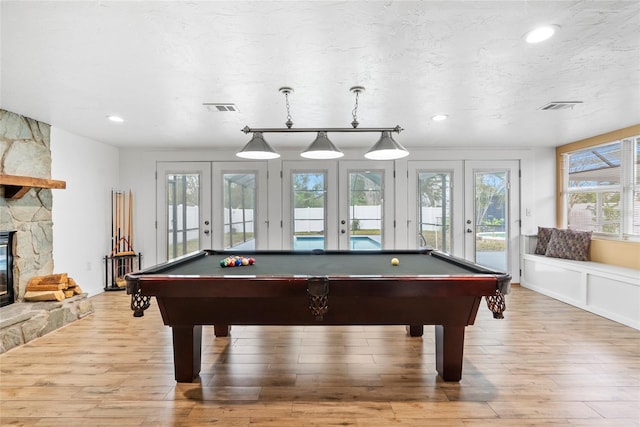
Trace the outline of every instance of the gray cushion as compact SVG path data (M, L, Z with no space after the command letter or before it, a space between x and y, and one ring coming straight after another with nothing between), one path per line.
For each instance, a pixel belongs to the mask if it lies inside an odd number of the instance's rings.
M536 248L534 253L544 255L546 254L548 244L550 240L552 233L555 228L547 228L538 226L538 231Z
M589 261L589 253L592 231L579 231L567 229L555 229L552 233L545 255L551 257L582 261Z

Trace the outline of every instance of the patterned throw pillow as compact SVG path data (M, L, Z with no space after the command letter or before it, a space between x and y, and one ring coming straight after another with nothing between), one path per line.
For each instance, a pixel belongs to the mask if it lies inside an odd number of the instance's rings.
M535 254L545 255L547 250L548 244L550 240L552 233L555 228L547 228L538 226L537 245L536 243Z
M551 238L547 247L546 256L581 261L589 261L589 251L592 232L578 231L567 229L557 229L553 231Z

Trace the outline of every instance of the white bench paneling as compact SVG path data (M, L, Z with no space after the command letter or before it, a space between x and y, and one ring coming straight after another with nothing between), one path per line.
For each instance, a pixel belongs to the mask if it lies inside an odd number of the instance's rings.
M609 265L601 263L577 261L554 258L533 254L536 244L536 236L524 236L522 247L525 253L521 254L521 285L551 297L631 327L640 330L640 270Z
M640 286L634 286L629 282L613 279L592 274L588 274L587 285L587 306L592 308L593 312L613 320L632 326L634 319L639 319L640 307ZM636 328L640 329L640 321L636 320Z
M545 289L546 293L552 296L562 297L576 303L580 302L583 298L582 274L577 271L566 269L561 266L524 259L524 266L522 281L526 277L527 284L541 289Z
M640 270L614 266L595 262L573 261L526 253L521 256L522 273L521 278L521 285L525 287L623 324L640 330Z

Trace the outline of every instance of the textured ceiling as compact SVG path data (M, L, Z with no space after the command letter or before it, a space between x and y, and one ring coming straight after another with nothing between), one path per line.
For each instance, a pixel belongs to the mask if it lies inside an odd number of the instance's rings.
M640 123L640 2L636 1L337 1L257 2L235 1L1 1L1 107L115 146L162 147L214 147L240 149L249 138L239 131L244 127L283 127L286 119L284 96L277 91L282 85L295 88L289 98L294 127L349 127L355 98L348 88L359 84L366 88L359 101L358 119L362 127L402 126L405 130L396 139L410 149L420 147L550 147ZM522 35L539 24L557 24L561 28L551 40L535 45L525 44ZM307 134L268 137L275 149L306 146L312 138ZM371 136L337 134L331 138L342 148L371 145ZM538 108L551 101L583 101L572 110L542 111ZM240 112L209 112L202 103L235 103ZM108 114L122 115L126 122L117 125L106 120ZM438 112L450 115L446 122L434 122L429 119Z

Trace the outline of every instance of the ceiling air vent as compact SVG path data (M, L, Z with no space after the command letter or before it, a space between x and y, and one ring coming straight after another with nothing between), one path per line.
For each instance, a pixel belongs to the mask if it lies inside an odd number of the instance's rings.
M239 111L236 105L231 103L204 103L205 109L206 107L208 111L215 112L237 112Z
M539 108L539 110L543 110L550 111L560 110L573 109L574 106L582 104L582 101L559 101L557 102L551 102Z

